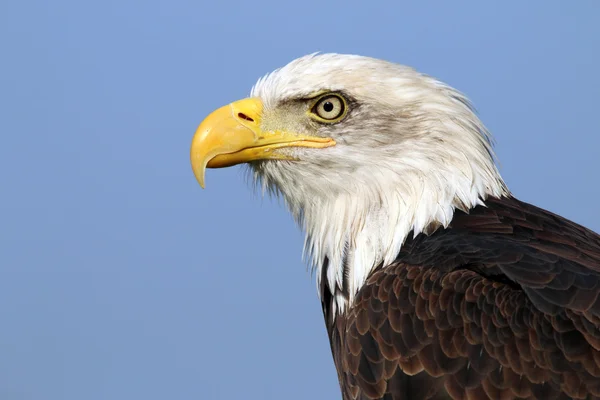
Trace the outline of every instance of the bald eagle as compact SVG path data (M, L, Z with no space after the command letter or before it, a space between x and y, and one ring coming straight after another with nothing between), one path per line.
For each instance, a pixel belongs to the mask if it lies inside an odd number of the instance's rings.
M306 235L305 248L314 271L343 399L600 399L600 236L569 220L516 199L507 188L497 168L490 135L463 94L433 78L401 65L356 55L321 54L302 57L258 80L249 97L215 110L200 125L191 143L191 162L196 179L204 188L205 170L247 163L262 190L281 196Z

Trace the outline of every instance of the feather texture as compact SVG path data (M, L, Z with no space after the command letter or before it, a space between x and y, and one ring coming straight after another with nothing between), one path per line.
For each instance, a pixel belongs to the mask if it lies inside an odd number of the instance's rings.
M422 234L408 240L393 263L377 268L357 294L353 306L328 326L334 358L338 371L344 399L538 399L600 399L600 300L600 236L563 218L512 198L489 198L485 205L474 208L470 213L457 212L448 228L438 230L429 236Z

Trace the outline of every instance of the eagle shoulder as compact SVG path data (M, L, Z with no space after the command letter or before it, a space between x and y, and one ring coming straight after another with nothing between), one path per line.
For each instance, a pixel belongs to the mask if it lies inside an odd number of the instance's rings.
M488 199L485 205L465 213L457 212L449 228L407 240L395 262L374 270L346 313L339 315L329 328L333 354L345 399L487 399L535 398L539 399L600 398L600 306L598 299L600 276L600 236L570 221L515 199Z

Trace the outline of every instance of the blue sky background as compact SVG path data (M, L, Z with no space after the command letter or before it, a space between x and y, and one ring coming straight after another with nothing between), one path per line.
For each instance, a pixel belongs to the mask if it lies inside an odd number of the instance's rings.
M186 0L160 1L106 0L101 2L4 0L0 6L0 396L6 400L187 399L340 399L315 285L301 260L302 236L281 204L252 194L241 167L207 171L207 190L200 190L189 167L189 143L198 124L212 109L246 96L257 78L297 57L315 51L357 53L409 64L464 91L474 102L484 122L496 136L503 175L517 197L547 208L600 232L599 186L600 1L462 2L369 2L360 7L341 2L303 1L207 2Z

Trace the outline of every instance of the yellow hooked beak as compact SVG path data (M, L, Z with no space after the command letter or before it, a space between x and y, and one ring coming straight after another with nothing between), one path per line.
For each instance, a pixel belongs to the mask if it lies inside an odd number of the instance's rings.
M335 141L330 138L325 138L302 135L283 131L261 131L261 122L263 107L262 101L257 98L246 98L220 108L210 114L199 126L192 140L190 155L191 162L194 174L200 185L204 188L205 184L204 179L206 167L213 168L226 167L246 162L269 159L291 160L294 158L273 151L280 148L289 147L300 147L323 148L335 145Z

